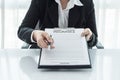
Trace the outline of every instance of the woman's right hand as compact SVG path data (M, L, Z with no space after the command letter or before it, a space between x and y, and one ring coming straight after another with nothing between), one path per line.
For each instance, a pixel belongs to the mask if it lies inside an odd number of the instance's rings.
M40 30L34 30L33 33L33 40L37 42L37 45L41 48L48 48L48 43L51 43L50 47L53 48L55 48L53 44L54 42L54 41L47 32Z

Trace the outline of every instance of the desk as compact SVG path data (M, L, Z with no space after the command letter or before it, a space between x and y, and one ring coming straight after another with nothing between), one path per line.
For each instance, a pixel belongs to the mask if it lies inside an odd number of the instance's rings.
M85 69L79 70L81 69L75 70L41 70L37 69L38 60L39 52L41 50L37 49L35 50L29 49L24 50L18 49L4 49L0 50L0 80L120 80L120 50L101 50L89 50L92 60L91 60L93 64L92 67L92 69Z

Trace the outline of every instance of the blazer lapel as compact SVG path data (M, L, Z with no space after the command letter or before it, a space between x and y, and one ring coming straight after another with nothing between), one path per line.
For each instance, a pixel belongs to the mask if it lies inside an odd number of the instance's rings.
M69 13L68 26L69 27L75 27L76 23L80 20L80 17L82 20L83 12L83 6L76 6L70 10Z
M53 26L58 27L58 4L54 2L53 2L51 6L49 7L48 8L48 16L50 17L51 21L53 24Z

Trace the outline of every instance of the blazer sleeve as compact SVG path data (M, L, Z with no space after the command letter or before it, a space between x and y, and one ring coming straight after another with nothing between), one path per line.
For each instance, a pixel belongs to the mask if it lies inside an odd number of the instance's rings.
M94 3L93 5L93 0L85 0L86 2L86 26L84 27L89 28L90 28L93 34L92 33L92 38L89 42L88 40L88 46L91 47L95 46L96 45L98 40L97 39L98 36L96 26L95 14Z
M22 40L30 44L34 44L31 42L31 34L33 30L34 30L36 25L38 21L40 16L39 17L40 12L39 8L37 4L37 0L32 0L32 1L29 8L27 13L24 19L23 20L21 25L20 26L18 30L18 37Z

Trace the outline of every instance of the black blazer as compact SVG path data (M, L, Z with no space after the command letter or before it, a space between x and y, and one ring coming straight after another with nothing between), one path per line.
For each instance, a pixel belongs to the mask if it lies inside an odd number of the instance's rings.
M31 34L32 32L35 28L38 21L39 21L40 25L39 23L39 27L42 31L43 30L46 28L53 28L58 27L58 4L54 1L56 0L32 0L30 7L22 23L19 28L18 33L18 37L22 40L32 45L36 45L36 44L31 42ZM88 46L91 47L95 45L96 45L97 41L97 35L98 37L96 27L95 16L94 5L92 0L80 0L84 6L76 6L70 10L69 15L68 23L68 27L81 28L90 28L93 33L92 39L88 42Z

